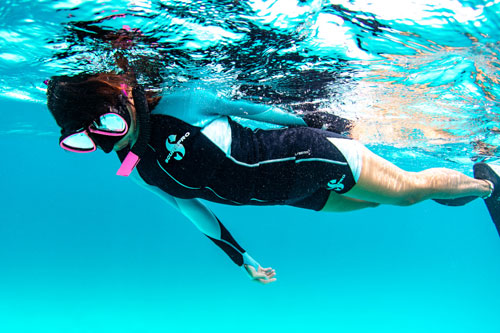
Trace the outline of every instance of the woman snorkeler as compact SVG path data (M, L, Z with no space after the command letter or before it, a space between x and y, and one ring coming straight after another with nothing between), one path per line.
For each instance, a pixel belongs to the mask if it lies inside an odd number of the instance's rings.
M104 74L53 77L48 83L48 107L61 129L60 146L64 149L75 152L91 152L99 148L106 152L116 151L123 163L117 173L126 177L135 169L134 178L161 196L194 223L196 227L217 245L254 280L261 283L275 282L275 271L271 268L262 268L235 240L213 213L196 198L232 205L287 205L319 211L348 211L386 204L404 206L431 199L447 205L462 205L476 198L484 198L496 225L499 217L500 177L489 165L480 162L474 166L475 179L445 168L429 169L419 172L407 172L371 152L360 143L340 134L349 132L352 125L349 121L328 114L312 113L300 116L269 106L240 101L230 101L200 90L180 92L158 97L149 92L145 92L132 75ZM275 129L251 129L239 123L237 117L283 126Z

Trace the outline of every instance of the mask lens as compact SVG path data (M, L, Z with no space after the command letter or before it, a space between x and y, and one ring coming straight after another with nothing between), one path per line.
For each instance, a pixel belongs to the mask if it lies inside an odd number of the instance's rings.
M106 135L113 136L118 136L122 135L127 132L128 128L127 122L119 115L115 113L108 113L103 115L99 119L100 123L94 122L90 129L93 133Z
M91 152L96 150L96 146L90 137L84 132L79 132L81 133L76 133L69 136L63 139L60 144L62 148L74 152Z

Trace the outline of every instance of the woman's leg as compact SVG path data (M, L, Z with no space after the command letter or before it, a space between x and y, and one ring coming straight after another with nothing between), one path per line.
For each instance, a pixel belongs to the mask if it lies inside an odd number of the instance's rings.
M450 199L471 196L484 197L490 193L490 185L485 181L472 178L453 170L442 168L429 169L419 172L407 172L373 153L363 146L362 151L362 164L360 176L356 185L344 195L348 197L371 202L404 206L409 205L428 199Z
M356 210L373 207L377 207L379 205L378 203L370 202L352 198L347 197L343 195L338 194L334 192L331 192L325 205L321 210L323 212L344 212Z

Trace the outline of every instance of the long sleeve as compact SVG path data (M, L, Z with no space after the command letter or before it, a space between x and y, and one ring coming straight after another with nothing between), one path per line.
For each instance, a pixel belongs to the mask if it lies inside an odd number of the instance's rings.
M303 119L299 116L272 106L244 101L234 101L219 97L211 93L203 91L197 91L192 98L199 100L196 104L203 105L204 112L221 116L235 116L264 122L278 125L289 126L307 126Z
M257 270L259 265L237 242L215 215L203 204L198 199L180 199L169 195L156 187L150 186L145 183L137 176L132 179L143 187L151 191L159 196L181 212L185 216L205 235L225 252L230 257L233 262L239 266L246 265L251 265Z
M256 104L244 101L232 101L219 99L218 104L222 115L235 116L279 125L290 126L306 126L306 124L301 117L272 106Z
M300 115L285 111L279 108L272 106L244 101L234 101L221 98L209 93L204 92L200 92L198 98L203 98L207 105L210 105L211 111L219 115L234 116L250 119L278 125L289 126L306 126L325 130L341 134L349 131L353 124L348 120L327 112L308 112Z
M207 91L194 89L187 92L180 92L171 94L164 96L158 105L153 111L154 114L162 114L174 117L194 126L204 127L222 116L232 117L238 117L281 126L305 126L319 128L337 133L341 133L348 132L352 124L349 120L344 119L333 114L325 112L310 112L302 114L294 114L273 106L245 101L236 101L225 99Z
M190 200L174 198L178 209L185 216L204 234L225 252L230 257L233 262L239 266L243 266L244 260L243 255L246 251L239 245L229 232L219 220L206 206L196 199L188 199Z

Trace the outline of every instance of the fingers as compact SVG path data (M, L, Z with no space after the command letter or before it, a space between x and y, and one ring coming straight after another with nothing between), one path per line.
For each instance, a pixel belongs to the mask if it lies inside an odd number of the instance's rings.
M263 268L259 266L259 268L258 272L255 277L255 281L264 284L268 284L277 280L277 279L273 277L277 274L276 273L274 269L270 268Z
M270 268L263 268L259 266L257 271L253 266L249 265L244 265L248 273L252 279L256 282L263 284L267 284L273 282L274 282L278 279L274 278L277 272L275 270L269 267Z
M262 284L268 284L272 282L275 282L276 280L276 278L271 278L273 279L257 279L253 281L255 281Z
M258 272L255 272L254 277L261 278L267 278L275 275L276 274L274 270L269 268L270 269L262 269L260 266Z
M270 270L264 272L265 277L269 279L274 277L276 274L275 270L271 269L268 269Z

